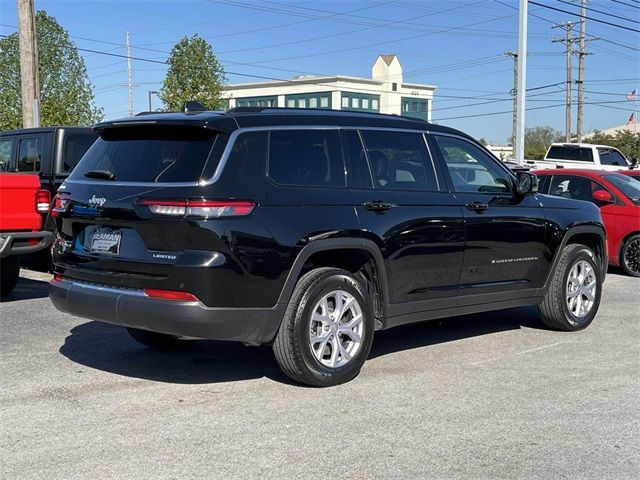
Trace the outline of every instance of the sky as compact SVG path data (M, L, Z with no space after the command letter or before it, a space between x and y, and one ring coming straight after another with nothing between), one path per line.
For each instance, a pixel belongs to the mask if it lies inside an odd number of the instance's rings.
M85 60L88 76L94 87L96 105L103 108L106 120L126 116L128 107L125 34L130 31L135 112L148 110L148 92L160 89L166 71L165 62L173 45L183 37L197 34L206 39L224 66L229 84L274 79L290 79L297 75L344 75L371 78L371 66L379 54L396 54L403 66L405 82L436 85L432 121L459 129L497 145L506 143L511 134L512 116L513 60L503 52L518 50L518 0L299 0L98 1L35 0L36 8L54 16L71 37ZM586 35L596 37L586 45L584 130L604 129L625 124L635 109L634 101L627 101L625 96L640 84L640 0L588 0ZM552 41L565 33L552 25L580 21L573 13L579 13L579 0L538 0L529 4L526 127L546 125L564 132L565 118L566 57L564 44ZM16 0L0 0L0 34L7 35L17 31ZM577 56L573 57L573 79L577 78ZM160 100L152 94L152 108L161 107ZM575 132L575 84L573 122Z

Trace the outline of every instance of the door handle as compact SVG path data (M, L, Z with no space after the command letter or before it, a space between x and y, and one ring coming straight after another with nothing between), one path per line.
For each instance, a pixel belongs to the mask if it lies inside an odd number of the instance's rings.
M489 204L475 201L474 202L466 203L466 208L473 211L479 212L489 209Z
M368 210L369 210L377 212L383 212L389 210L392 206L392 204L376 200L373 201L367 202L366 202L362 205Z

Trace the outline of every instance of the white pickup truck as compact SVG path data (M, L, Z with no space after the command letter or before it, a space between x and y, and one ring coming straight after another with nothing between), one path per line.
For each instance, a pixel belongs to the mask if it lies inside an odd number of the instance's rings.
M627 169L632 165L618 149L609 146L583 143L553 143L549 148L543 160L525 160L525 165L533 169L552 168L578 168L595 169L617 171L615 170Z

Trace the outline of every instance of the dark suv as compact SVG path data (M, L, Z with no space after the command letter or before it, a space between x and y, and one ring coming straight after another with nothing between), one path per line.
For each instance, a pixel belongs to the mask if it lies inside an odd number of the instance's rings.
M590 324L598 309L606 263L605 233L598 208L590 203L537 194L537 177L525 171L514 175L476 141L457 130L401 117L320 110L240 109L228 111L151 114L96 125L100 136L59 190L55 210L60 234L54 244L55 275L50 288L50 297L59 311L124 326L137 341L151 347L174 348L194 339L234 340L252 345L272 344L278 362L289 377L306 384L325 386L346 382L358 374L372 345L374 331L436 318L529 305L539 305L542 320L553 329L580 330Z

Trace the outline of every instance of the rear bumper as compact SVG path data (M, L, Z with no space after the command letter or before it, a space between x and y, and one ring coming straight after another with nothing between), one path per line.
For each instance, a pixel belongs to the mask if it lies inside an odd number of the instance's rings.
M48 247L52 243L53 237L52 232L45 231L39 232L18 232L4 233L0 234L0 259L10 255L28 254ZM28 242L33 240L38 242L32 245Z
M50 284L49 295L52 302L58 310L76 316L118 325L185 337L258 343L267 343L273 340L279 327L282 316L281 310L277 308L210 308L197 301L178 301L150 298L143 291L119 289L83 283L67 279L59 280L53 279Z

